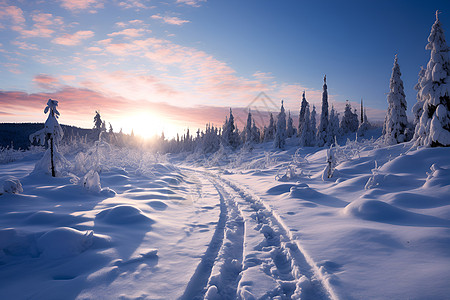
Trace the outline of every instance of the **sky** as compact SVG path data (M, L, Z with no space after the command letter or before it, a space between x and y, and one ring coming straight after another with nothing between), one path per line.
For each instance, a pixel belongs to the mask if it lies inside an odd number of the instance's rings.
M95 111L99 111L108 128L110 123L115 131L134 132L146 137L164 131L166 137L172 137L188 128L204 128L205 123L222 124L231 106L239 121L244 120L247 109L278 111L282 99L287 110L297 117L303 90L307 99L320 110L323 80L326 74L330 102L341 113L348 99L356 109L363 98L369 120L378 121L384 119L394 56L398 55L409 111L416 101L415 85L420 67L427 64L431 54L424 48L437 10L442 11L439 16L448 40L450 35L450 1L383 1L357 1L195 0L0 0L0 122L43 122L46 118L43 111L49 98L59 100L60 123L88 128L92 128Z

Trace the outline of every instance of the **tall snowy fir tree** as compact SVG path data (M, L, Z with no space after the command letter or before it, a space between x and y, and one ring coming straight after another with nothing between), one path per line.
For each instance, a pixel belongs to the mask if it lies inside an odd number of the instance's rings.
M299 117L298 135L301 136L303 126L305 121L305 117L306 109L308 105L308 103L305 96L305 92L304 90L302 97L301 107Z
M383 137L384 141L387 145L391 145L401 143L407 141L406 132L408 126L406 112L407 106L400 69L398 62L398 56L395 54L394 64L392 69L392 73L390 81L390 91L387 96L388 108L383 127Z
M312 137L311 146L316 146L317 144L317 126L316 122L317 115L315 105L313 105L313 108L311 112L310 121L311 124L310 129L312 132Z
M280 113L278 114L277 121L275 136L274 143L274 148L284 149L285 148L286 140L286 117L283 100L281 106Z
M332 141L329 135L329 116L328 97L326 80L326 76L325 74L324 79L322 98L322 108L320 120L318 130L317 140L317 144L319 147L328 146Z
M348 100L347 99L344 114L341 121L340 126L343 133L346 134L350 132L356 132L359 126L358 115L354 112L352 112L351 104L350 104Z
M233 116L231 108L230 109L230 113L228 118L227 118L223 127L223 131L222 138L224 145L232 148L235 149L239 146L240 141L239 140L239 134L237 130L236 129L234 122L234 116Z
M291 116L290 111L288 113L287 127L286 132L288 138L292 137L296 135L296 130L294 126L293 125L293 120Z
M417 96L417 101L412 108L413 116L414 114L414 118L413 122L415 128L420 121L420 118L422 114L423 110L423 100L420 96L419 93L424 83L425 85L425 73L426 69L424 69L422 65L420 72L419 70L418 82L415 86L414 89L418 92L416 98Z
M275 135L275 129L276 131L273 115L271 112L270 115L269 126L264 128L264 140L265 142L273 140Z
M253 124L252 119L252 115L249 109L246 125L244 129L243 134L244 139L243 141L246 145L250 145L253 144L254 140L253 142L252 126Z
M427 65L425 73L421 79L418 95L419 102L423 102L422 111L419 122L416 126L414 137L415 143L417 145L429 146L433 147L440 146L450 146L450 65L448 53L450 50L446 43L444 33L439 20L439 12L436 10L436 20L432 27L431 32L428 38L427 50L431 50L431 57Z
M334 143L335 139L339 138L341 134L341 131L339 123L339 115L334 108L334 106L331 107L329 118L329 133Z
M251 139L252 137L252 142L255 144L259 143L261 138L261 134L259 129L256 125L255 121L253 118L252 125L252 134Z
M311 119L311 115L310 111L309 104L307 104L305 109L303 126L299 141L300 146L306 147L310 147L315 145L315 133L312 128Z

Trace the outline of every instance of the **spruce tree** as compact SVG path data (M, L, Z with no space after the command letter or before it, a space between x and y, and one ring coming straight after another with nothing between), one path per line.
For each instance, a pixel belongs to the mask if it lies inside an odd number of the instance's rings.
M340 125L341 129L344 134L346 134L350 132L356 132L359 126L358 115L352 111L351 105L347 99L344 112L344 116L342 118Z
M306 109L308 105L308 103L305 96L305 92L304 90L302 97L301 107L299 117L298 135L301 136L302 130L305 120Z
M264 141L271 141L274 139L275 133L275 123L273 118L273 114L271 112L270 115L269 126L264 128Z
M310 129L312 133L311 142L311 146L316 146L317 142L317 134L316 117L317 115L315 106L313 104L313 108L311 112L310 120L311 126L310 124Z
M288 138L295 136L296 134L296 130L293 125L293 120L291 116L290 111L288 113L287 129L286 132Z
M423 102L422 111L419 122L416 126L414 136L415 144L434 147L439 146L450 146L450 63L448 53L450 50L446 43L444 33L439 20L438 11L436 11L436 20L432 27L431 32L428 38L427 50L431 50L431 56L426 68L425 73L421 79L418 95L419 101Z
M398 56L395 54L394 64L390 81L390 91L387 97L388 104L388 108L383 127L383 137L384 141L387 145L391 145L401 143L407 140L405 132L408 126L406 113L407 103L405 99L405 95L401 75L400 68L398 62Z
M247 144L251 144L252 142L252 116L250 110L248 112L247 122L243 132L244 134L244 143Z
M329 126L328 97L326 80L326 76L325 74L324 79L322 98L322 108L320 121L318 129L317 144L320 147L327 146L332 142L330 137L329 136Z
M339 115L335 110L333 105L330 111L329 126L329 134L333 141L334 142L336 138L339 138L341 134L341 131L339 123Z
M286 141L286 116L284 106L282 101L280 112L278 115L274 142L274 148L284 149L285 147Z

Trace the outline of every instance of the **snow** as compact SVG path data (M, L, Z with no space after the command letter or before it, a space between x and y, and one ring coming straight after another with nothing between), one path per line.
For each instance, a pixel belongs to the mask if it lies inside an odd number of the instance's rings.
M98 143L86 149L74 149L63 154L72 165L60 178L32 171L40 156L33 154L0 166L0 180L4 191L0 198L0 294L6 299L121 299L275 299L443 299L449 295L450 199L450 148L415 147L412 142L389 146L373 140L349 141L331 148L297 147L295 138L286 138L286 150L274 150L272 142L255 145L251 152L245 148L234 151L225 148L213 154L197 156L184 153L162 156L135 149L99 147ZM334 169L333 176L322 176L329 161Z

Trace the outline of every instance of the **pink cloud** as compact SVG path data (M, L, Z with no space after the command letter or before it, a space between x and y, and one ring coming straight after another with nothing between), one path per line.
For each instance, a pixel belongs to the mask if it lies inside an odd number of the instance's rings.
M58 79L50 75L44 74L40 74L36 76L35 76L33 80L40 88L52 90L61 87L61 84L60 84Z
M191 22L187 20L183 20L177 17L162 16L158 14L156 15L152 15L151 17L152 19L161 20L165 23L167 24L174 25L182 25L186 23L187 23Z
M188 5L195 7L199 7L201 2L206 2L206 0L177 0L176 3L178 3Z
M31 29L26 29L23 24L12 26L11 28L16 31L24 38L41 37L46 38L51 37L55 31L49 27L59 28L63 25L63 21L61 17L53 16L52 14L44 13L37 13L32 16L34 23Z
M51 41L56 44L68 46L72 46L79 45L83 40L88 39L94 36L94 32L92 31L78 31L73 34L66 34L62 36L56 38Z
M14 24L21 24L25 22L25 20L22 9L18 7L14 6L0 5L0 19L5 19L9 20Z
M148 9L152 7L143 3L148 2L150 2L147 0L127 0L119 2L119 6L124 8L127 9L138 9L136 10L143 9Z
M115 32L108 34L108 36L115 37L113 36L118 36L135 37L139 37L143 35L143 34L147 32L152 32L149 30L143 29L141 28L137 29L133 28L129 28L121 31Z
M39 50L38 46L36 44L28 43L24 41L13 41L12 44L23 50Z
M95 9L104 7L102 1L96 0L60 0L61 4L62 7L68 10L76 12L76 11L87 10L89 9L91 13L96 13Z

